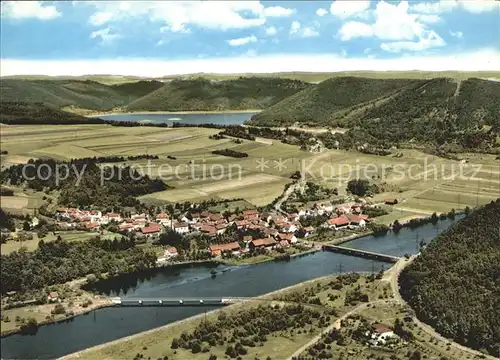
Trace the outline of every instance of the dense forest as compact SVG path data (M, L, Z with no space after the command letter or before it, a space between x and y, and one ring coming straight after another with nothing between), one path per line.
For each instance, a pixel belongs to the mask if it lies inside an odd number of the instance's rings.
M64 283L68 281L83 277L89 274L95 274L98 278L102 274L107 273L113 275L143 270L155 266L156 262L155 254L135 245L135 241L125 238L118 240L104 240L96 237L84 242L67 242L59 238L52 242L44 243L42 239L37 250L30 252L22 249L1 257L1 293L4 294L9 291L25 291L39 289L50 285Z
M339 78L327 80L309 89L304 90L285 100L253 116L248 124L271 126L288 126L297 123L315 126L338 126L351 129L346 133L319 137L326 143L340 143L343 148L356 148L366 144L376 148L371 152L377 152L395 145L405 146L417 144L448 152L459 151L465 149L477 149L489 152L499 152L499 145L496 140L500 132L500 83L478 79L456 80L445 78L437 78L429 80L391 80L352 78Z
M99 118L89 118L64 111L48 106L43 103L17 101L15 102L2 101L0 103L0 122L4 124L34 125L39 124L102 124L106 122Z
M242 77L234 80L212 81L201 78L186 80L172 80L159 89L130 103L126 108L130 111L148 110L153 111L162 111L229 110L262 109L274 104L312 85L296 80L273 78Z
M164 83L157 81L141 81L112 85L106 85L95 81L87 80L83 81L79 80L32 80L10 79L3 79L0 83L0 94L3 101L39 102L51 107L58 108L69 106L80 108L96 110L110 110L117 107L124 106L133 101L163 86Z
M28 187L38 191L46 191L59 190L58 202L63 205L79 207L87 207L93 205L99 207L112 207L135 206L139 201L134 197L154 192L166 190L167 186L160 179L152 179L147 176L128 166L124 167L113 166L99 167L93 159L77 159L70 162L58 162L52 159L42 160L30 160L27 165L20 164L11 166L0 173L0 179L2 183L19 186L24 183Z
M443 335L469 347L482 350L494 355L500 355L500 199L475 211L436 238L418 258L401 274L400 283L402 295L415 311L419 318L432 326Z
M264 111L253 116L249 124L260 126L288 126L297 122L315 126L333 124L337 119L340 124L346 114L345 110L357 106L361 107L373 104L375 100L389 96L396 92L414 84L421 84L426 81L420 80L396 79L372 79L357 77L340 77L326 80L312 87L306 89L268 108Z

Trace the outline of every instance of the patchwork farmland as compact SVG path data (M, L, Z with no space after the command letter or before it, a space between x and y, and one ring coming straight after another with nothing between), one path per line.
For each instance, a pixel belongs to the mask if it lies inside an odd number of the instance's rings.
M393 207L408 216L441 212L484 204L500 196L500 166L489 155L475 156L473 162L482 166L478 172L472 164L466 164L461 177L451 177L459 168L459 162L428 155L416 150L403 150L398 157L370 155L340 150L330 150L319 153L302 152L297 146L289 145L273 140L236 142L229 138L218 140L209 139L210 135L218 133L218 129L198 128L115 127L104 125L42 125L38 126L2 125L0 129L2 149L7 150L9 155L2 155L2 166L26 162L31 158L53 158L59 160L67 160L71 158L114 155L125 156L145 154L158 155L158 159L150 161L150 167L146 170L147 159L128 162L142 167L154 177L160 175L172 189L143 196L141 200L148 202L170 202L197 201L211 198L220 199L243 198L253 205L260 206L270 203L283 192L284 186L292 181L291 175L305 165L307 179L344 193L348 179L365 178L383 187L383 193L374 196L374 202L382 202L386 197L398 198L399 204ZM212 154L213 150L227 149L249 154L244 158L235 158ZM10 199L3 204L16 209L24 199ZM397 216L390 215L391 220Z

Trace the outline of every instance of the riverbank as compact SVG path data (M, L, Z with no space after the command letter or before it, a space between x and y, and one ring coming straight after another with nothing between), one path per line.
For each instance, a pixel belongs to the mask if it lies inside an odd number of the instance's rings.
M132 341L136 342L140 341L141 346L147 342L144 338L160 333L166 333L179 335L182 329L175 329L180 326L200 320L209 317L213 317L221 312L236 311L240 308L247 308L250 303L265 300L269 300L278 295L282 295L298 291L309 286L318 284L326 281L330 281L336 277L336 275L326 275L277 290L246 300L221 308L216 309L184 319L162 326L112 341L70 354L61 357L58 359L89 358L95 358L94 353L116 345L120 345L120 349L127 348L127 343Z
M206 111L176 111L172 112L168 111L149 111L127 112L112 111L108 112L88 113L81 113L78 115L83 115L89 117L109 116L122 115L192 115L215 114L226 114L249 113L257 113L262 111L262 109L247 109L243 110L228 110ZM78 114L78 112L72 111L71 112Z
M37 320L37 327L69 321L78 316L80 316L102 308L109 307L115 305L106 297L88 295L83 299L79 299L77 304L75 298L65 300L57 303L37 305L8 309L6 310L2 309L2 313L3 319L9 318L9 322L2 321L0 337L3 338L23 332L21 328L22 322L14 319L19 318L25 320L31 318ZM57 304L63 306L65 310L65 314L53 314L52 312ZM16 328L12 328L13 324Z

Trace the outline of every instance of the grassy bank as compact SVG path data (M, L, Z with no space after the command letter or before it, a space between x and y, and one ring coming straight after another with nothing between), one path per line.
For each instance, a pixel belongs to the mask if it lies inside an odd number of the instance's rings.
M333 290L332 283L336 277L332 276L326 276L282 289L221 309L214 310L206 314L202 314L171 324L118 340L65 356L64 359L78 358L83 359L117 359L130 358L139 353L143 353L144 358L155 358L166 356L170 359L204 359L208 358L208 353L194 353L185 349L170 349L170 342L183 333L190 333L204 322L215 323L221 314L231 317L246 313L262 306L285 306L296 303L297 299L301 298L306 309L337 312L341 314L349 310L353 305L344 305L347 294L354 290L358 285L364 288L369 286L371 290L370 297L376 298L389 296L388 285L382 282L369 283L366 277L361 277L353 282L342 286L337 290ZM269 356L273 359L280 359L292 354L294 350L307 343L321 331L321 326L314 320L311 325L298 326L294 329L289 329L269 334L263 344L248 348L248 358ZM221 345L211 346L210 352L221 358L224 357L225 346ZM309 302L313 297L318 297L317 301Z

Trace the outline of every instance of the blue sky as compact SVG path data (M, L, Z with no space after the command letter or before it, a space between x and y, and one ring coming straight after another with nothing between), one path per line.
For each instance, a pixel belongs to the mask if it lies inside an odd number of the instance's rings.
M2 2L1 75L20 74L79 75L85 73L104 73L130 75L156 76L174 73L201 72L335 71L346 70L500 70L500 2L475 0L471 1L344 1L160 1L86 1L46 2L28 1Z

